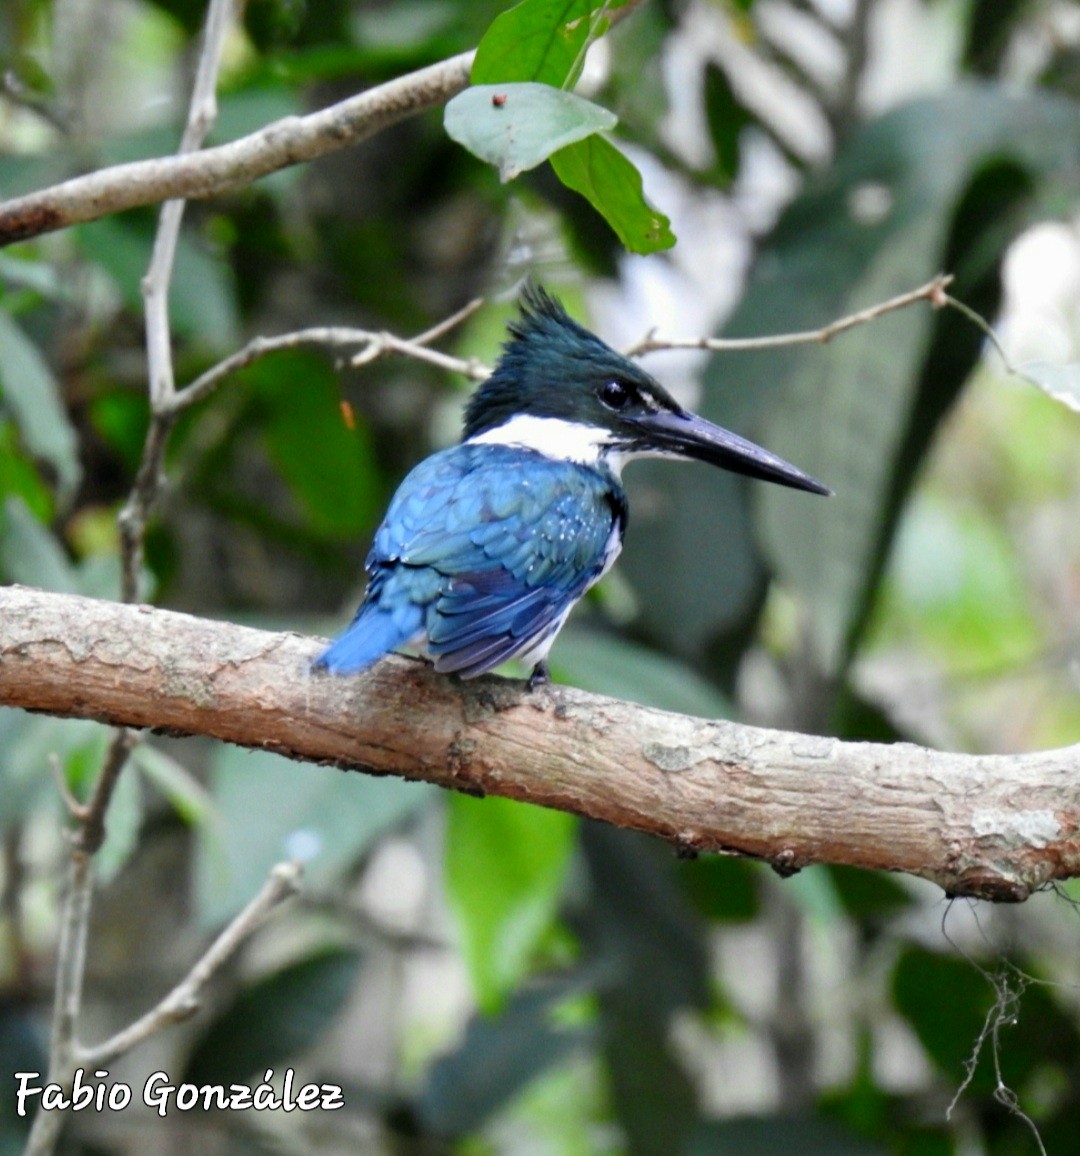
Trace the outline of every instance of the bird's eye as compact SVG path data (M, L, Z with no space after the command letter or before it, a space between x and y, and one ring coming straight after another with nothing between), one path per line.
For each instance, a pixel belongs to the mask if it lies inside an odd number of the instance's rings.
M632 401L633 395L631 389L623 383L617 380L610 380L600 388L598 395L602 403L607 407L613 410L622 410Z

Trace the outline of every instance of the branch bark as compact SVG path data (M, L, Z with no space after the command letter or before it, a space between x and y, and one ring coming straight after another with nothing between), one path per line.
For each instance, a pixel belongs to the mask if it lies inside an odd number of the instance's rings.
M308 161L362 141L386 127L419 112L443 104L467 86L474 52L469 51L390 81L307 116L284 118L240 139L197 152L139 161L108 168L0 204L0 246L139 206L175 199L209 197L290 166Z
M716 851L764 858L785 874L817 861L902 871L934 880L950 894L1019 902L1050 881L1080 874L1080 746L1016 756L971 756L900 745L854 743L675 715L558 686L526 692L522 683L494 678L464 684L436 675L420 661L391 658L357 679L313 675L308 668L321 642L291 634L274 634L165 611L9 587L0 589L0 704L175 734L199 734L296 758L538 803L652 833L685 852Z

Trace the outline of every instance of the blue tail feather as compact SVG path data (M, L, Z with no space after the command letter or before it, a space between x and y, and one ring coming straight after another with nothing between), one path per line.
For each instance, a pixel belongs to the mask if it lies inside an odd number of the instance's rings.
M405 644L419 632L422 625L423 613L420 607L414 606L394 611L384 609L374 604L364 606L344 633L314 660L313 667L325 669L334 674L345 675L362 671L390 652Z

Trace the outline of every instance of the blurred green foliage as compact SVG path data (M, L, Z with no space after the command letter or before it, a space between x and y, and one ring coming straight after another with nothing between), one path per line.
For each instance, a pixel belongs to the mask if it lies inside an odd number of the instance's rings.
M449 798L418 785L293 765L272 754L155 737L136 750L109 816L87 996L103 1024L123 1025L161 996L285 855L306 860L308 894L255 938L216 985L191 1034L164 1033L157 1044L173 1078L229 1082L290 1065L346 1088L346 1123L206 1118L221 1151L355 1151L361 1134L373 1151L948 1154L1034 1152L1029 1124L1009 1108L996 1068L1053 1154L1078 1151L1077 924L1065 896L1042 895L1015 913L942 906L938 892L903 879L819 866L783 882L758 864L718 856L686 861L640 837L497 799ZM1016 69L1051 17L1023 2L907 6L928 18L948 6L957 57L921 94L868 113L866 61L891 49L859 41L859 19L835 27L810 4L792 5L838 48L845 81L815 81L754 4L647 3L618 25L584 66L610 15L586 0L415 0L378 4L250 0L227 50L213 142L231 139L479 44L475 83L575 85L619 123L552 154L547 128L528 144L538 166L509 183L446 136L441 110L397 126L346 152L188 206L170 299L177 377L183 385L253 336L333 323L417 333L482 293L491 303L444 342L462 356L495 358L512 288L529 267L578 313L620 283L626 312L647 275L675 278L680 314L747 274L723 334L748 337L816 327L950 270L954 295L994 318L1008 246L1034 221L1073 216L1080 192L1080 95L1070 42L1051 38L1041 66ZM790 725L850 737L1007 749L1080 740L1075 661L1080 482L1074 413L982 363L984 336L959 314L920 307L892 314L826 345L717 355L703 368L698 409L820 475L838 496L820 503L701 468L649 462L630 472L632 523L621 568L567 629L551 659L557 679L661 709ZM398 477L455 430L464 387L426 364L384 359L357 370L309 348L265 358L234 375L176 425L167 462L169 486L148 537L145 589L178 609L315 632L338 627L359 597L365 548ZM132 483L147 425L141 295L157 214L141 210L23 243L0 254L0 580L111 598L118 592L117 512ZM203 0L136 0L122 7L16 0L0 8L0 195L9 196L95 167L174 149L204 9ZM109 738L98 725L0 711L0 1073L44 1068L63 815L49 765L85 796ZM771 110L741 74L733 45L795 81L829 138L813 157L774 115L796 99L778 80ZM124 1120L72 1127L67 1151L126 1151ZM1075 366L1038 370L1049 390L1075 394ZM785 193L756 208L763 153ZM0 1151L16 1151L24 1122L0 1111ZM951 1118L945 1112L974 1055L979 1060ZM139 1051L124 1061L134 1083L150 1073Z

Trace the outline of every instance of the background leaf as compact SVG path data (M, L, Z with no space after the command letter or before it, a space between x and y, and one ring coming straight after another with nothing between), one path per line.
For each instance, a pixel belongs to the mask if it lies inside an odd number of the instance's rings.
M877 578L896 523L898 485L904 489L929 442L931 426L912 439L919 417L917 365L928 349L931 317L926 309L897 313L834 344L787 379L784 404L773 411L768 427L768 443L778 454L792 453L807 471L819 470L838 495L829 503L786 503L771 493L761 495L763 528L771 558L813 607L815 637L823 670L834 673L846 659L865 617L869 591ZM795 216L782 231L793 243L792 265L806 269L806 262L829 251L841 296L830 300L837 316L860 300L882 300L928 279L942 261L953 204L986 156L1011 155L1033 181L1055 175L1059 166L1080 160L1080 138L1068 109L1049 98L1015 100L974 87L945 102L921 102L884 119L854 139L830 182L798 214L801 237L794 238ZM859 218L858 197L879 197L886 212L877 222ZM986 189L982 228L997 229L1001 224L1000 209ZM898 167L898 158L924 154L931 139L938 162ZM927 382L927 388L956 394L960 385L955 365L950 379ZM789 291L797 293L798 278L788 280ZM891 461L895 474L880 467Z
M0 570L12 581L41 589L70 594L79 592L79 581L75 570L57 539L29 511L21 498L10 497L3 503L4 520L0 537Z
M314 1045L335 1020L356 979L360 958L354 950L331 948L309 956L267 976L243 990L208 1026L190 1055L183 1079L198 1084L232 1084L256 1075L260 1080L266 1068L275 1068Z
M23 440L30 453L48 462L56 472L61 494L70 497L81 475L74 433L63 407L59 385L45 360L5 309L0 308L0 400L18 425Z
M341 394L335 373L324 357L305 351L291 351L262 360L245 372L245 378L253 383L267 449L292 494L300 504L313 529L328 536L353 536L366 530L378 519L381 486L372 442L364 421L354 416L350 429L341 413Z
M481 1014L471 1017L460 1045L432 1065L419 1100L419 1110L427 1126L438 1136L452 1138L474 1132L541 1073L566 1059L586 1042L587 1030L556 1023L554 1008L580 985L580 979L566 978L543 982L519 990L496 1016Z
M578 823L572 816L499 798L475 799L454 793L448 801L446 880L449 902L457 918L465 958L479 1004L486 1012L494 1012L527 972L540 942L552 923L573 848Z
M396 825L429 800L432 792L423 785L309 767L311 773L298 775L294 763L272 754L219 746L211 759L210 789L222 823L212 829L201 828L197 866L197 896L201 923L216 926L240 910L261 886L272 866L283 858L305 859L307 886L318 889L355 862L380 834Z
M1080 412L1080 364L1058 365L1040 361L1029 361L1020 366L1019 371L1050 396L1073 410Z
M733 713L732 705L716 688L685 665L658 652L614 636L571 626L562 632L552 653L552 672L557 679L587 690L658 708L709 718L731 718Z

